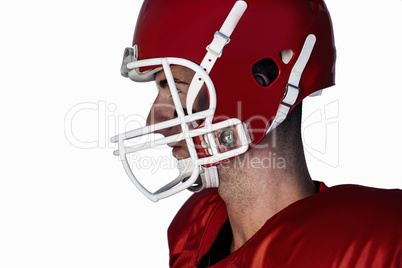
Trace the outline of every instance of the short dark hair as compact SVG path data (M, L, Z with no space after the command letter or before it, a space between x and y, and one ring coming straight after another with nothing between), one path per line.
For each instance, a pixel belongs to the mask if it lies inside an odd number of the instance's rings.
M278 156L284 158L286 162L286 167L287 171L293 174L298 174L302 172L301 167L302 169L303 165L299 164L305 160L302 137L301 131L302 119L302 102L300 102L288 115L286 119L273 130L271 134L271 141L275 141L275 146L277 149Z
M294 138L301 139L301 134L302 112L302 102L301 102L295 106L289 113L284 121L277 127L279 131L287 137L290 136L289 138Z

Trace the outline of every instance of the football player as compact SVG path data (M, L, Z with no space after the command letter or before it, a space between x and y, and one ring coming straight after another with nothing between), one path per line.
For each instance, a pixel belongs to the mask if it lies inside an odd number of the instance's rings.
M125 170L137 188L153 202L187 189L195 192L183 206L174 219L168 231L171 267L400 267L402 255L402 194L400 190L384 190L352 185L345 185L328 188L324 183L312 180L307 169L301 136L301 122L302 100L307 97L319 95L323 89L334 85L336 52L330 15L323 0L196 0L145 0L138 18L132 47L125 49L121 73L135 82L156 82L158 93L149 113L146 126L119 135L111 139L120 146L115 154L120 156ZM154 180L142 172L135 163L140 152L166 147L178 171L167 171ZM162 185L154 186L155 181L162 181Z

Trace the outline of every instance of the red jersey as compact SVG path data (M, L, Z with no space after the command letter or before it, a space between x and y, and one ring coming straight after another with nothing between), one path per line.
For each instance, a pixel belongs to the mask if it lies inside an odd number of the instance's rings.
M240 248L211 267L326 267L402 267L402 190L386 190L353 185L344 185L327 188L324 184L320 182L319 193L293 203L269 219L259 231ZM228 218L225 204L215 189L206 189L199 193L192 195L177 214L170 226L168 232L171 267L199 267L200 261L208 252Z

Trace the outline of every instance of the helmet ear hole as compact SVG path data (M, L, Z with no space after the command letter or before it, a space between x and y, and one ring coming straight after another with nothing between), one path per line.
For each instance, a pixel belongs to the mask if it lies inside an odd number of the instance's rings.
M266 87L270 85L270 81L268 77L264 74L260 73L254 73L253 75L255 80L261 85L261 86Z
M255 80L258 84L264 87L268 87L277 77L279 73L279 71L278 67L275 62L271 59L270 58L266 58L259 61L253 65L252 69L252 73Z
M291 60L292 59L294 54L292 50L290 49L285 49L280 52L280 58L282 59L283 63L288 64Z

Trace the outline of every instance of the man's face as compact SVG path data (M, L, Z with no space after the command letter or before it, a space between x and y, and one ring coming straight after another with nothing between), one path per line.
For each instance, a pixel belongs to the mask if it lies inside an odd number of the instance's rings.
M158 88L158 94L153 104L147 119L147 125L153 124L176 118L177 116L170 89L164 71L160 71L156 76L155 80ZM180 100L186 114L187 114L186 99L190 84L194 76L195 72L183 66L171 66L171 70L174 78L176 88L177 88ZM178 159L184 159L190 157L185 140L179 141L167 144L172 148L173 156ZM194 103L193 112L202 111L208 109L208 94L204 85ZM172 127L157 131L165 136L177 134L182 132L181 126L179 125ZM192 130L192 125L190 122L189 126Z

